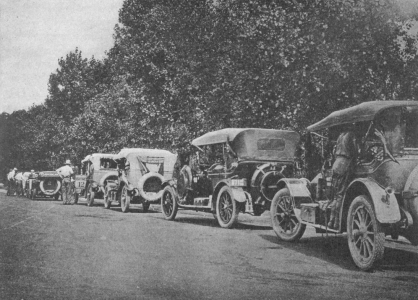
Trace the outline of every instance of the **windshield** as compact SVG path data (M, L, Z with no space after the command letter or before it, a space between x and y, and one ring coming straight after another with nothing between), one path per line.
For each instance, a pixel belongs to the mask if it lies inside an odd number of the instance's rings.
M418 148L418 108L414 107L407 107L404 114L404 118L406 126L405 127L405 148Z
M415 107L400 107L398 108L393 108L385 110L376 117L376 128L384 134L387 142L389 151L396 154L405 148L418 148L418 109Z

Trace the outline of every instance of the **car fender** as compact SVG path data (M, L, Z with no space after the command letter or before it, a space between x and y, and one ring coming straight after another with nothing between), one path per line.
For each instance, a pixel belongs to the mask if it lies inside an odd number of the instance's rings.
M392 191L386 190L379 185L373 180L369 178L356 178L348 187L343 202L343 207L348 205L347 201L352 201L356 196L360 195L361 191L367 190L368 193L373 203L376 217L379 222L383 224L391 224L400 221L401 217L400 209L395 195Z
M309 184L309 180L308 180L304 178L281 178L283 179L279 180L277 185L278 187L278 191L282 189L287 187L289 191L291 197L294 199L296 208L300 208L300 204L303 203L311 203L313 202L311 194L308 188Z
M242 188L238 187L230 187L230 189L232 193L234 200L241 203L246 202L248 197L247 198L246 193Z

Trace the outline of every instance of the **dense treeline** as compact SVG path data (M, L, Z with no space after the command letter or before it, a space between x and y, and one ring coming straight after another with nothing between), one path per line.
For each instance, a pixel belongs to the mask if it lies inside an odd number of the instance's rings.
M258 127L296 130L302 132L307 126L335 110L365 101L392 99L418 99L418 71L417 38L407 33L413 19L417 20L417 11L411 11L407 16L400 11L396 1L386 0L194 0L125 0L119 12L119 22L114 31L114 45L102 60L84 58L78 49L59 59L59 68L50 76L48 97L43 104L0 117L0 167L4 174L8 167L44 169L55 168L67 158L78 161L87 154L95 152L117 152L123 147L163 148L182 153L187 152L190 140L206 132L226 127Z

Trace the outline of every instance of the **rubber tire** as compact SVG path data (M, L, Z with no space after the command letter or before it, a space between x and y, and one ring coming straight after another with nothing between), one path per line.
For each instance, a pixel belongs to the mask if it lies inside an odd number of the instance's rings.
M238 216L239 212L238 206L235 200L234 199L231 189L229 186L226 186L222 187L218 194L216 205L216 212L217 218L219 225L223 228L231 228L235 225L238 220ZM221 214L221 211L224 211L224 209L220 210L222 201L225 197L229 198L230 202L231 200L230 207L231 211L229 220L225 221L222 219L224 219Z
M145 213L149 211L150 203L148 202L144 202L142 204L144 214Z
M77 204L79 199L79 195L80 194L76 193L74 195L74 204Z
M294 214L294 210L290 206L284 207L285 211L286 209L288 214L285 218L289 218L289 222L285 222L285 224L282 221L278 220L277 213L277 208L283 197L290 196L290 192L289 192L288 188L283 188L277 192L273 198L271 205L270 212L270 216L272 224L273 229L278 237L280 239L284 241L291 242L297 241L301 238L305 231L306 225L301 223ZM290 220L296 221L294 229L289 233L286 232L287 224L290 224ZM285 225L285 228L281 226Z
M164 177L160 174L155 172L149 172L141 177L138 182L138 190L141 197L146 200L150 202L154 202L159 200L157 199L161 199L162 195L162 190L161 190L152 197L145 192L144 189L145 182L149 179L154 177L159 179L161 183L160 182L160 186L164 181Z
M176 197L173 189L171 186L167 186L163 189L163 193L161 199L161 210L166 220L174 220L176 216L178 209L178 205ZM169 201L173 204L171 205L167 205L165 201Z
M371 269L377 265L382 260L384 253L385 235L381 225L377 220L373 207L369 198L365 195L361 195L356 197L350 205L347 218L347 240L351 256L354 262L361 270L366 271ZM365 240L359 237L357 241L360 241L360 249L356 246L355 239L353 232L353 227L356 226L353 220L362 221L355 217L357 210L363 206L369 216L370 220L368 228L372 226L374 238L373 240L374 246L368 258L361 254L361 242ZM368 233L367 240L371 240ZM369 241L368 245L372 244ZM365 222L367 223L367 217ZM366 246L366 243L362 244Z
M108 193L106 190L106 193L104 195L104 207L105 209L109 209L111 206L111 201L109 195L108 197Z
M87 194L87 206L93 206L94 203L95 193L90 186L88 193Z
M123 186L121 196L121 202L120 200L121 205L121 209L123 213L127 213L129 210L130 202L131 200L131 196L128 195L128 191L126 187L127 186Z

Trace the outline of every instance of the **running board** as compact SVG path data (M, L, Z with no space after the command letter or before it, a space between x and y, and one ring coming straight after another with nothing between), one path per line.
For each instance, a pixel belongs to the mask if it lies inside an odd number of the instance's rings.
M405 251L414 253L418 254L418 247L410 244L406 242L391 240L393 239L386 239L385 243L385 247L388 248Z
M342 233L338 230L332 229L328 227L318 224L315 224L307 222L302 221L301 223L303 224L310 225L308 226L316 228L321 229L327 232L339 234L340 233Z

